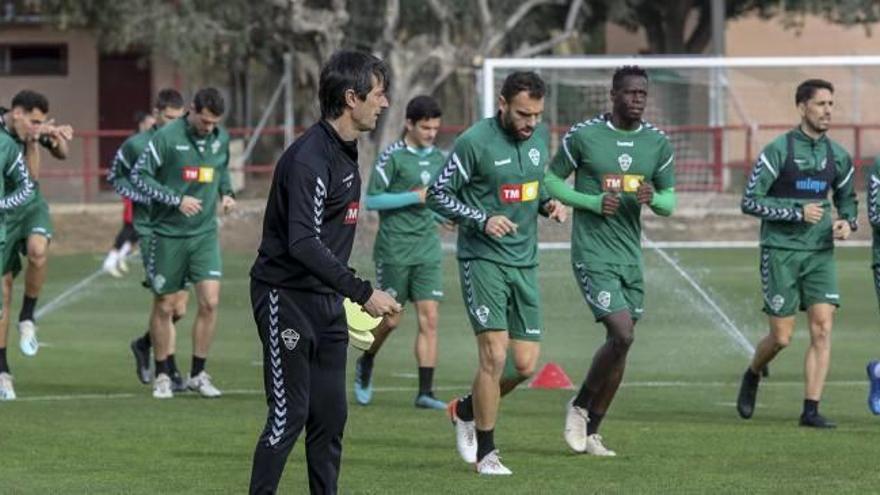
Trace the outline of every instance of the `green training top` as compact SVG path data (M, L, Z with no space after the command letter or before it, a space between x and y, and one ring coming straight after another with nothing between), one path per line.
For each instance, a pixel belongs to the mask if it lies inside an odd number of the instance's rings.
M4 177L0 181L0 241L6 241L6 226L8 214L30 201L34 194L35 186L31 180L24 159L21 142L10 133L4 126L0 132L0 168Z
M229 153L229 137L225 130L217 126L209 136L199 136L189 123L186 115L164 126L156 132L139 159L131 175L131 181L139 191L152 199L150 220L154 233L169 237L188 237L203 234L217 227L216 214L217 201L220 195L233 195L228 169ZM178 208L184 195L196 197L202 201L202 211L188 218Z
M854 231L857 227L857 202L854 186L854 169L851 157L842 147L823 134L819 139L810 138L798 127L778 137L763 149L749 177L742 200L741 207L744 213L761 218L760 243L765 247L799 250L821 250L833 248L831 202L827 199L830 191L839 218L849 221ZM825 211L823 218L817 224L810 224L804 221L803 206L809 203L821 203ZM788 135L792 138L793 156L788 155ZM833 157L834 168L828 167L828 160Z
M519 142L501 127L499 116L478 121L456 139L452 152L443 168L429 189L428 204L441 215L459 224L457 259L482 259L509 266L526 267L537 265L537 216L549 198L542 184L545 166L549 160L549 128L543 124L539 125L528 139ZM484 233L484 227L488 217L503 214L518 226L516 231L497 239Z
M131 172L150 141L159 128L155 125L148 129L133 135L126 139L117 151L112 162L108 176L108 180L113 186L117 194L132 201L133 211L133 224L139 235L148 235L150 231L149 219L151 198L140 192L131 182Z
M868 216L872 229L873 237L872 264L876 265L880 264L880 157L878 155L866 181L868 192L867 200L868 202Z
M609 114L604 114L572 126L563 138L560 148L550 166L550 172L564 180L574 171L574 188L577 192L596 196L609 193L620 194L620 206L616 213L610 216L584 209L575 209L572 225L572 262L597 262L626 265L642 265L640 207L635 194L642 181L649 181L658 192L675 187L675 170L673 150L666 135L648 122L641 122L637 129L628 132L614 127Z
M433 213L422 203L399 208L379 210L380 223L374 246L373 255L374 260L393 265L416 265L426 263L439 263L442 259L441 245ZM371 196L387 193L398 193L407 192L427 187L437 175L445 160L444 154L434 147L429 150L419 150L407 145L403 139L388 146L378 157L371 174L367 195Z

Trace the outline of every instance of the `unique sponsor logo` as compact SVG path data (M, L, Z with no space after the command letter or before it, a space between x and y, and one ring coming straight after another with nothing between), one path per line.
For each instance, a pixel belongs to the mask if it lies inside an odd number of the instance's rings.
M632 141L617 141L616 144L617 146L622 147L634 147L634 142Z
M601 291L597 296L597 303L602 307L607 309L611 303L611 294L607 291Z
M810 178L806 178L795 181L795 186L796 190L801 191L810 191L816 193L822 193L827 191L828 187L828 182L824 180L818 180Z
M300 338L300 334L293 329L287 328L280 334L284 342L285 346L288 350L293 350L297 345Z
M487 323L490 312L489 308L484 305L482 305L474 310L474 314L478 321L483 325Z
M605 192L636 192L644 179L644 175L636 174L607 174L602 177L602 190Z
M512 162L511 158L507 158L505 159L499 160L495 160L494 163L495 166L501 166L509 164Z
M214 169L211 167L185 166L182 170L182 177L185 182L190 182L209 183L213 182L214 174Z
M347 207L344 219L344 224L349 225L356 224L358 219L359 206L359 202L351 202Z
M618 163L622 171L628 171L632 164L632 157L628 154L624 153L618 156Z
M539 150L535 148L531 148L528 153L528 155L531 161L534 166L538 166L540 163L541 154Z
M426 171L422 171L420 175L420 179L423 185L426 186L430 183L431 176L430 172Z
M188 145L176 145L175 148L178 151L188 151L190 150L190 146Z
M770 306L773 311L777 311L781 310L785 303L785 298L778 294L772 297L770 302Z
M503 203L512 203L533 201L537 199L539 194L539 182L537 181L520 184L505 184L500 187L500 198Z

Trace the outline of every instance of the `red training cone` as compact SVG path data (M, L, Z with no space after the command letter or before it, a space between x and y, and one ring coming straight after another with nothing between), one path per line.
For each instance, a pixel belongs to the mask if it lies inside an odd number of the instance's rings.
M552 362L544 365L533 378L528 387L535 389L574 389L574 385L561 366Z

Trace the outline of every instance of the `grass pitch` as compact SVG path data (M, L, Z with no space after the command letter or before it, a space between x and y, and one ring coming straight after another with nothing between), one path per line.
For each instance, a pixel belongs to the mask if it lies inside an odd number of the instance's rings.
M733 406L746 355L721 328L720 320L663 260L653 253L646 253L646 316L638 326L624 384L601 429L607 445L618 452L618 458L600 459L570 454L561 436L564 406L572 391L518 390L503 401L495 440L514 475L503 479L482 479L457 458L451 427L441 412L416 410L412 405L416 387L416 367L412 353L414 322L412 307L376 361L374 403L367 408L350 403L340 491L349 494L520 493L869 493L878 490L877 453L880 421L866 410L865 362L880 355L877 303L872 286L868 248L846 248L836 252L843 302L833 333L832 368L821 411L840 424L836 431L811 431L796 426L802 399L803 353L809 341L802 316L792 344L771 366L771 377L763 382L754 419L739 420ZM41 318L39 335L48 345L32 360L20 356L13 330L8 352L20 400L0 405L0 494L89 493L244 493L248 484L252 449L265 418L259 348L250 310L247 273L251 255L227 255L218 333L207 367L226 396L211 402L185 393L168 402L152 400L149 387L136 383L128 342L145 329L150 296L139 285L140 271L120 280L101 275ZM541 277L546 329L541 362L558 362L578 384L603 336L575 286L566 251L541 254ZM755 249L670 251L728 313L753 345L765 331ZM475 343L465 317L452 256L447 258L446 300L441 309L440 361L435 379L441 399L466 391L476 365ZM97 256L53 257L41 306L93 272L100 262ZM308 493L301 440L289 458L280 493ZM193 307L179 327L177 361L183 372L188 370ZM369 257L362 255L354 265L370 274ZM16 285L15 304L20 304L21 286Z

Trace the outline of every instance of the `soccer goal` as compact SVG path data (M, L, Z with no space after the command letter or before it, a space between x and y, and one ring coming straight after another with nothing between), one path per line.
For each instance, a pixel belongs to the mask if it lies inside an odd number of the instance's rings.
M485 59L481 73L482 112L485 117L493 115L501 82L513 70L535 70L541 74L549 87L544 118L553 128L555 139L573 124L609 110L609 93L612 74L618 66L638 65L648 70L650 80L649 103L644 118L668 134L675 148L679 191L722 191L738 190L743 176L762 147L780 133L796 124L799 119L794 103L794 90L799 83L810 78L828 79L836 86L833 138L848 148L859 166L871 163L880 152L880 85L880 56L835 56L831 57L757 57L735 58L713 57L600 57L509 59Z

